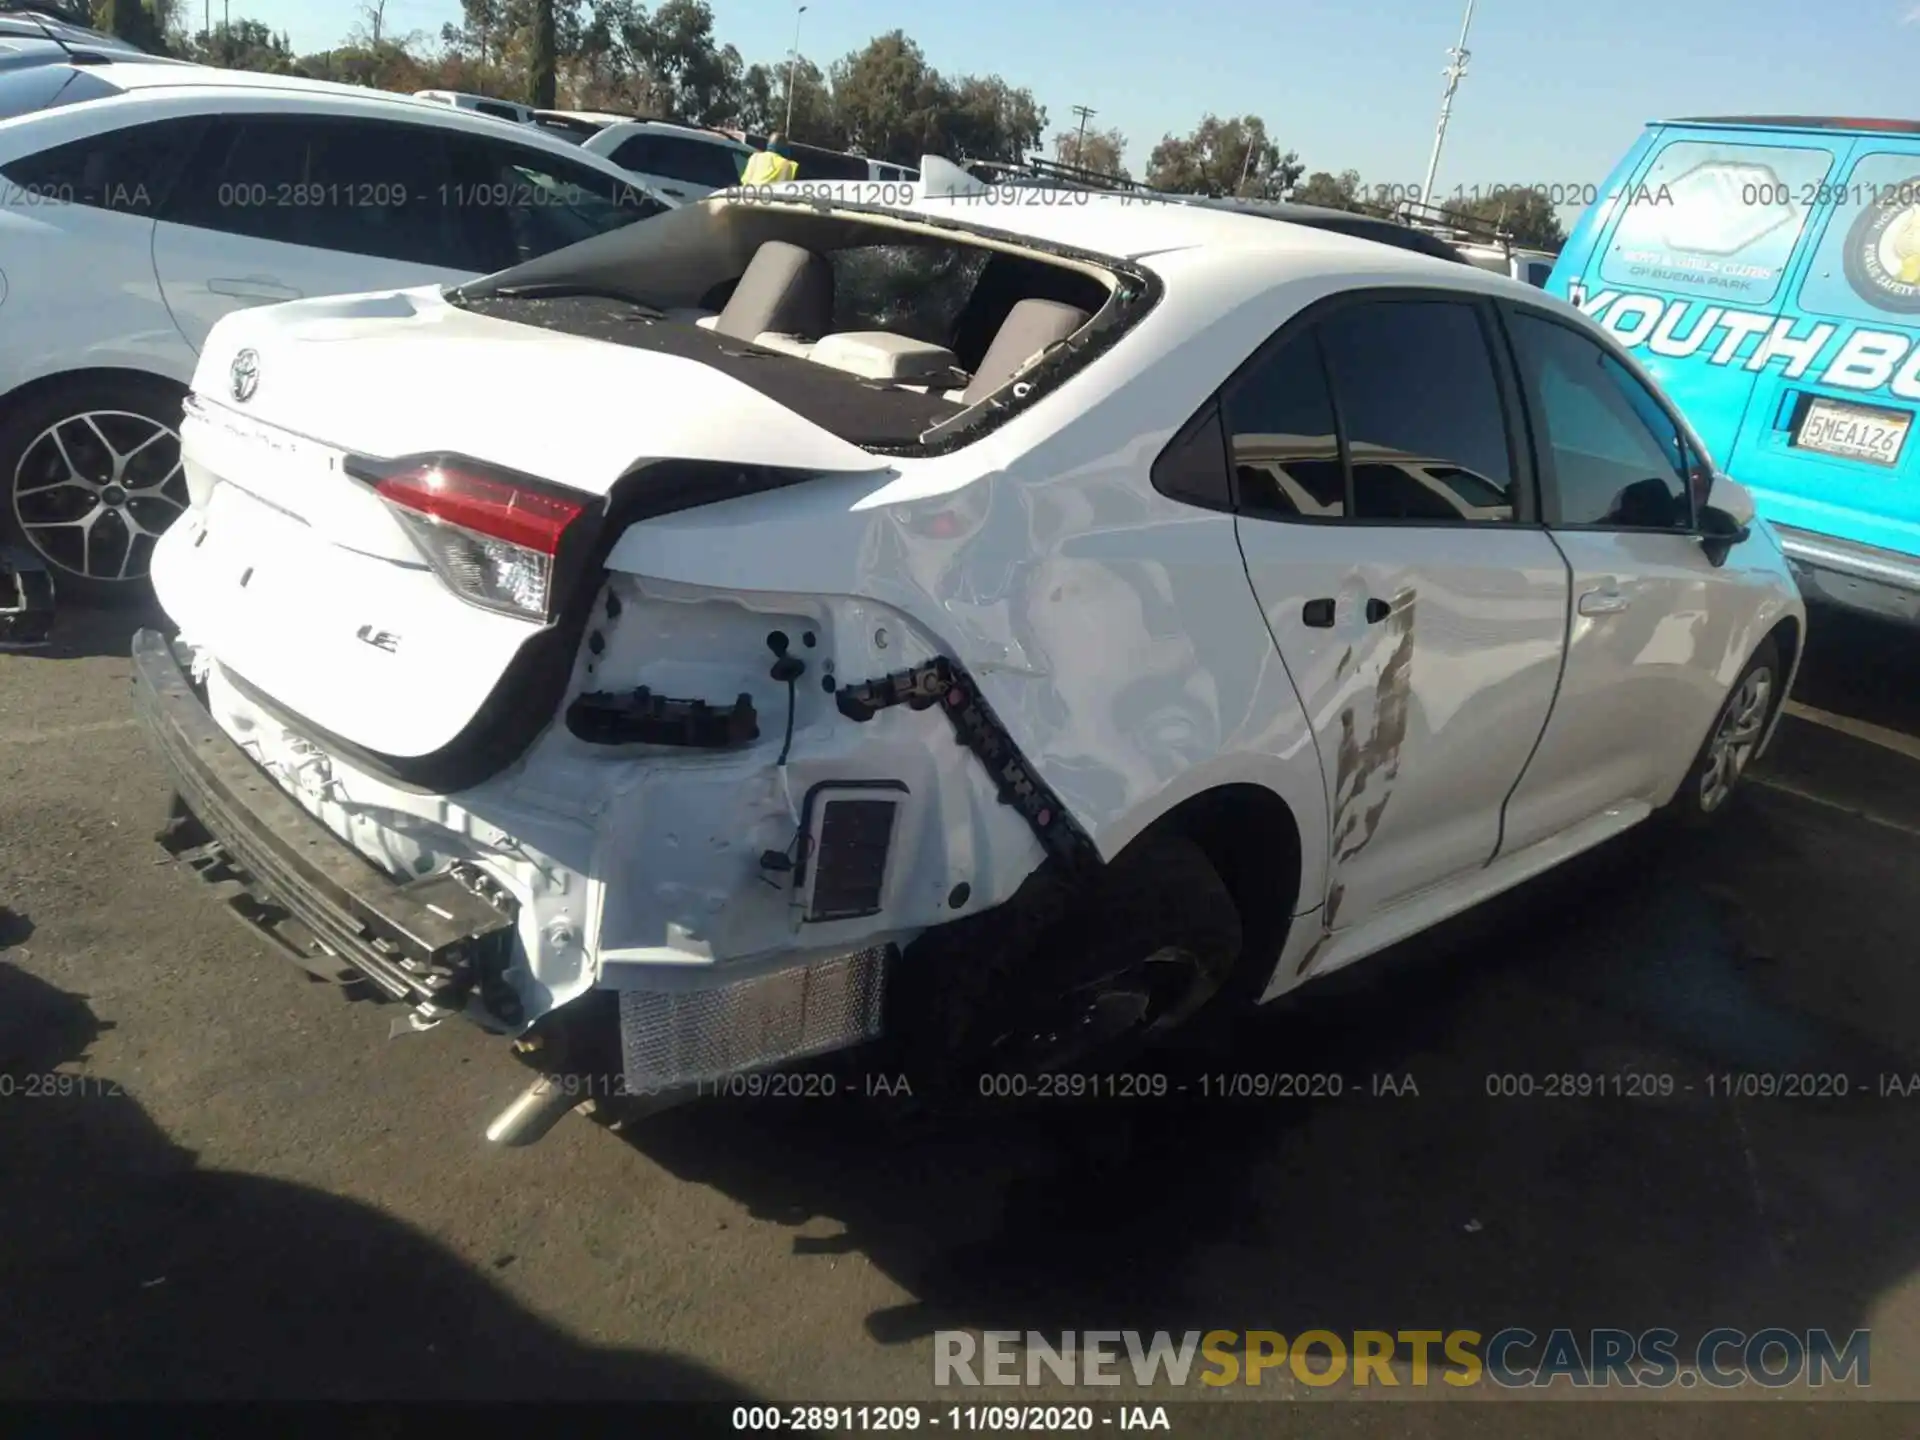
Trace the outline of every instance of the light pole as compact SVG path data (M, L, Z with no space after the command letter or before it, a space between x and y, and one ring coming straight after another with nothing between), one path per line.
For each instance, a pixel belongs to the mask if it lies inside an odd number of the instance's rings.
M1450 115L1453 98L1459 83L1466 72L1469 54L1465 46L1474 6L1474 0L1467 1L1459 43L1448 51L1450 63L1442 73L1447 81L1429 165L1418 203L1431 204L1432 188Z
M798 56L798 43L801 20L809 6L803 4L797 7L793 47L790 57L786 125L786 133L791 137L794 97L794 85Z

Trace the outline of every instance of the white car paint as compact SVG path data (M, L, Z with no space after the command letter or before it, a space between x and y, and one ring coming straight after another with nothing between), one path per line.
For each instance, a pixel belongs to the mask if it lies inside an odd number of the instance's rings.
M639 164L618 162L649 186L678 202L699 200L725 187L718 180L719 172L731 166L735 184L747 159L754 153L751 147L715 132L665 122L625 120L608 124L582 142L582 149L611 160L637 142L656 142L699 159L701 168L712 166L716 175L711 184L694 167L674 161Z
M947 655L971 673L1013 742L1108 861L1189 797L1246 785L1284 802L1302 838L1295 919L1262 998L1371 953L1618 833L1673 797L1753 646L1805 612L1785 562L1764 524L1717 569L1690 538L1551 533L1537 526L1312 527L1253 522L1168 497L1149 481L1152 462L1230 373L1290 318L1335 293L1412 287L1547 308L1651 383L1602 328L1534 289L1472 268L1252 216L1095 196L981 216L966 197L921 197L899 213L1144 262L1165 295L1096 360L971 442L942 454L875 457L704 366L465 315L431 290L266 308L219 322L200 362L185 447L196 505L160 546L154 577L162 602L208 670L212 714L328 826L361 852L407 874L456 854L482 865L520 900L518 990L531 1018L598 987L712 985L812 957L909 937L1007 902L1044 851L938 717L899 707L854 726L813 683L798 687L787 763L777 733L728 754L609 753L551 724L516 763L457 795L408 791L303 736L231 682L229 672L321 728L387 753L416 754L465 726L534 626L458 602L426 570L398 563L397 532L337 469L341 448L382 455L451 449L596 495L647 456L793 464L819 472L807 483L659 515L626 529L607 557L601 650L580 653L568 691L646 684L667 695L751 696L762 717L786 713L760 640L770 627L818 635L807 659L851 684ZM798 798L817 782L903 780L902 847L877 918L801 928L752 858L790 843ZM518 283L578 278L718 243L729 202L722 197L502 276ZM229 367L242 349L258 353L261 387L243 407L229 401ZM1621 593L1627 608L1568 618L1576 596ZM1338 597L1332 628L1301 627L1305 599ZM397 636L392 652L354 641L366 625ZM1392 600L1385 624L1359 617L1368 597ZM265 559L259 587L241 597L239 577ZM1730 508L1746 502L1730 480L1715 493Z
M475 278L473 269L285 243L170 221L128 209L106 209L31 192L0 177L0 270L5 298L0 310L0 417L25 389L102 368L125 370L186 386L209 328L236 310L298 298L380 288L447 284ZM396 122L510 143L644 191L644 184L600 158L529 127L503 132L500 123L451 106L344 85L186 65L129 63L100 68L96 78L118 92L102 98L0 122L0 169L72 142L190 117L237 116L331 117ZM6 512L11 475L0 475L0 515Z

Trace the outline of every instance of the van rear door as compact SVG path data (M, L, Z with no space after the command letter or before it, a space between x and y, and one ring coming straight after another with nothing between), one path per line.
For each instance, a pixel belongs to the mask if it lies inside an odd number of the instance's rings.
M1636 147L1639 157L1629 173L1617 173L1593 214L1593 242L1587 254L1556 271L1554 289L1587 310L1630 349L1686 414L1716 459L1727 465L1753 394L1758 372L1796 364L1799 353L1788 343L1800 332L1780 329L1795 260L1852 142L1844 136L1687 124L1662 125Z
M1784 526L1907 555L1920 555L1920 406L1920 137L1888 134L1855 138L1830 190L1833 202L1811 225L1807 258L1790 277L1783 300L1800 333L1825 337L1811 365L1772 365L1757 377L1738 441L1722 463L1756 492L1763 514Z

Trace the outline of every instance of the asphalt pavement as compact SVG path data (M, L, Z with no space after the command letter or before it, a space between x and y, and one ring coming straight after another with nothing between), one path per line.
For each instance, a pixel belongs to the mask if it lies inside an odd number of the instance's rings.
M1210 1073L1340 1075L1339 1096L1011 1105L931 1118L861 1098L705 1102L616 1132L571 1117L535 1148L494 1152L480 1131L527 1078L498 1043L462 1025L390 1039L391 1008L351 1002L271 956L152 843L167 793L128 712L127 641L138 615L63 612L51 650L0 657L0 1393L0 1398L704 1397L780 1401L1005 1401L933 1386L936 1330L1533 1330L1871 1329L1872 1381L1863 1391L1779 1392L1739 1417L1738 1434L1829 1433L1835 1415L1911 1434L1910 1410L1853 1401L1920 1398L1920 1089L1920 959L1920 638L1842 617L1818 614L1794 715L1732 821L1707 839L1633 834L1451 925L1268 1007L1204 1062ZM1507 1433L1507 1410L1260 1406L1259 1432ZM1725 1404L1664 1407L1655 1429L1636 1405L1589 1400L1573 1412L1534 1406L1525 1433L1683 1434L1730 1418ZM1658 1094L1548 1097L1541 1076L1642 1075ZM1353 1387L1311 1388L1277 1373L1236 1401L1368 1399ZM1735 1074L1829 1076L1813 1098L1740 1093ZM1484 1388L1404 1398L1498 1399Z

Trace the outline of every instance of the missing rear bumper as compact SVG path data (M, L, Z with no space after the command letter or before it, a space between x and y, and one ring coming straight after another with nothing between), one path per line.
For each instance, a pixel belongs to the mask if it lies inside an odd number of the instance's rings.
M178 797L161 841L209 881L236 883L230 905L311 972L334 980L358 974L384 995L439 1013L460 1009L473 991L499 973L511 953L514 917L470 891L449 872L401 882L370 865L279 788L215 722L194 691L167 638L153 630L141 630L132 644L134 701L137 716Z
M670 992L630 989L619 992L619 1023L626 1089L633 1095L657 1095L713 1083L733 1075L852 1047L880 1036L885 975L895 953L892 946L876 946L723 986Z

